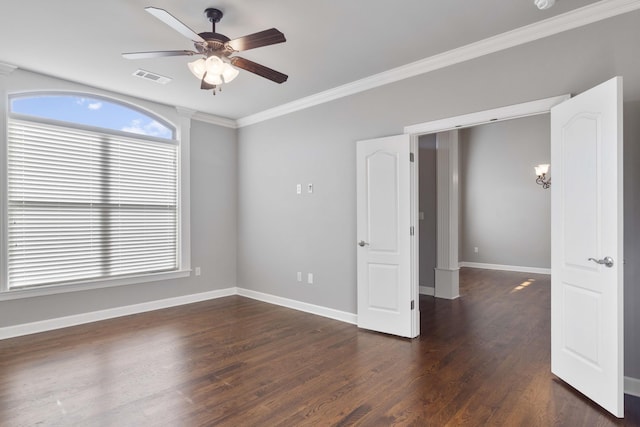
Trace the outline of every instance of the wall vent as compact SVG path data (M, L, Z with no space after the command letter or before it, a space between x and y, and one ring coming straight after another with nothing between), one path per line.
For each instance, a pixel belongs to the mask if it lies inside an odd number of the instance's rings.
M153 81L160 84L165 84L169 83L172 79L168 77L162 76L145 70L139 69L133 73L134 76Z

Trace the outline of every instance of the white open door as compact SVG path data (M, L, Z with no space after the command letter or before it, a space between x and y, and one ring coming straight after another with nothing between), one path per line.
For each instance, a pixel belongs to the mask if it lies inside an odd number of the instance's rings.
M357 273L358 327L406 337L417 337L416 323L413 318L418 309L414 305L412 279L411 190L410 135L401 135L392 137L357 142Z
M551 367L553 373L617 417L624 417L623 376L623 269L622 78L618 76L551 109L552 220Z

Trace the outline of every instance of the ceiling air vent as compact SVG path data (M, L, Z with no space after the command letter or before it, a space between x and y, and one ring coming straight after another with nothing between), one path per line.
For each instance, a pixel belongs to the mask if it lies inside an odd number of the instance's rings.
M133 73L134 76L153 81L160 84L166 84L172 80L171 78L159 75L145 70L139 69Z

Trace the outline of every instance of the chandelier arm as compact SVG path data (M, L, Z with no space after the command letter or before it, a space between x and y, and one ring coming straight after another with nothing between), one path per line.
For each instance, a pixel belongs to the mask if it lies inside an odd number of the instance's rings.
M546 180L546 174L543 173L543 174L537 176L536 181L536 183L542 186L544 190L550 188L551 180L551 179Z

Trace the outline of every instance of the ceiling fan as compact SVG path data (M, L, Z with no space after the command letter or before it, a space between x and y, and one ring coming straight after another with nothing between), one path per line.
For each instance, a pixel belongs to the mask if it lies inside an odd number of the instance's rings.
M231 40L223 34L217 33L215 26L223 16L223 12L215 8L208 8L204 11L205 15L212 24L212 32L196 33L191 29L164 9L152 7L145 7L146 11L178 32L193 41L195 50L173 50L123 53L123 57L129 59L141 59L176 56L186 56L201 55L202 57L188 64L189 68L194 75L201 80L201 89L208 90L213 89L214 96L217 87L221 91L220 85L232 81L239 73L238 68L253 73L277 83L282 83L287 80L288 76L272 69L241 57L231 55L243 51L284 42L286 41L284 34L273 28Z

